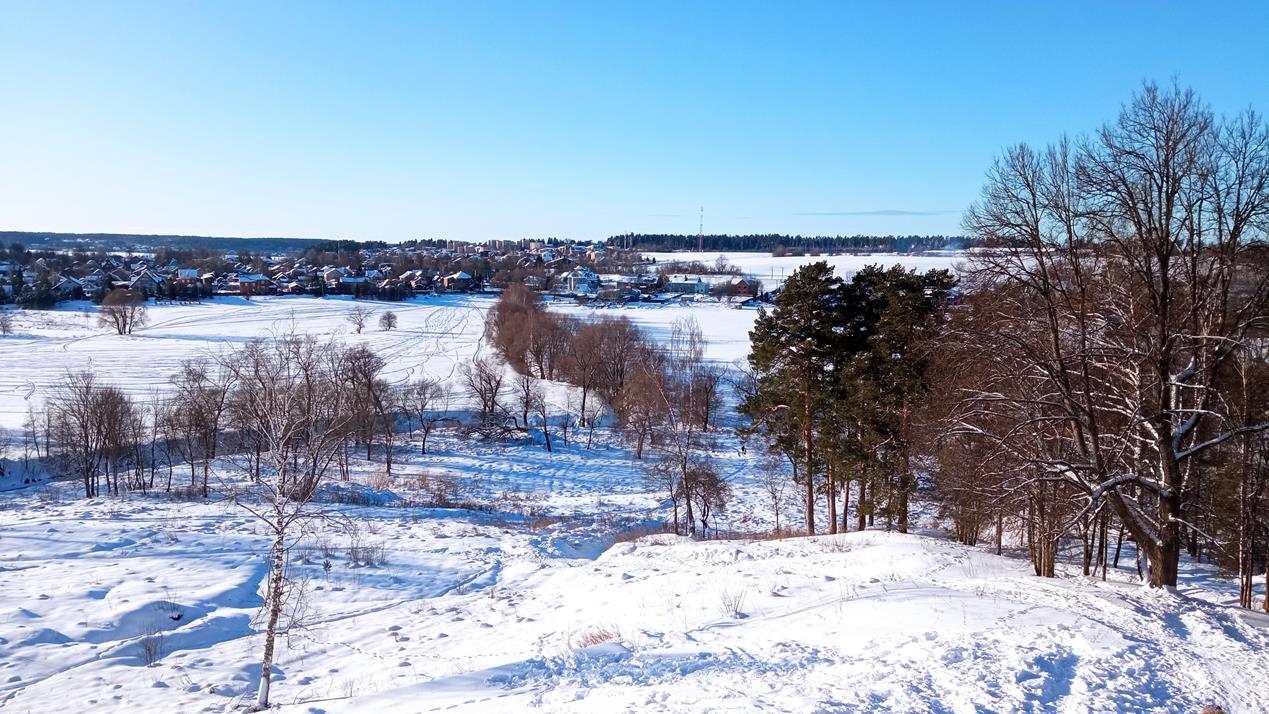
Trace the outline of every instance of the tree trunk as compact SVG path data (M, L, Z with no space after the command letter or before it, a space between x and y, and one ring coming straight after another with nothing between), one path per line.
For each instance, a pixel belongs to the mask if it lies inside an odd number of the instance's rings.
M867 493L866 482L862 475L859 481L859 493L856 506L857 512L857 516L856 531L864 531L866 527L866 515Z
M1086 513L1081 519L1081 531L1080 531L1082 550L1082 569L1083 575L1088 576L1091 574L1092 560L1095 543L1095 535L1092 524L1089 522L1089 518Z
M276 535L272 550L267 599L268 615L265 633L265 643L256 708L258 710L268 709L269 704L269 694L278 622L283 604L285 555L284 543L285 535L285 525L280 512L274 525Z
M1102 572L1102 580L1106 581L1107 577L1108 551L1109 515L1103 511L1100 520L1100 534L1098 559Z
M805 496L805 512L807 535L815 535L814 504L814 467L812 409L811 402L812 396L808 390L804 396L805 400L804 416L806 421L804 428L804 445L805 471L804 475L806 492Z
M673 529L676 536L681 534L680 528L679 505L679 499L673 492L673 487L672 489L671 497L673 512Z
M692 491L691 485L688 474L686 464L682 465L682 489L683 493L685 522L687 526L688 536L696 537L696 525L691 495Z
M845 533L849 531L849 513L850 491L850 480L845 480L842 485L842 500L841 511L840 532Z
M898 519L897 528L899 533L907 533L909 526L909 500L910 482L911 478L906 471L900 475L900 481L897 510Z
M390 424L387 425L384 432L385 460L386 474L390 482L392 476L393 454L393 444L394 440Z
M1124 525L1121 523L1118 533L1115 551L1113 558L1113 567L1118 569L1120 560L1125 529Z
M833 471L831 461L826 461L826 499L828 526L829 534L837 534L837 529L836 496L833 478Z
M1240 515L1238 539L1238 569L1239 591L1239 607L1250 609L1253 605L1252 601L1254 585L1254 557L1255 553L1254 532L1251 528L1245 513Z
M900 467L898 505L898 532L907 534L909 526L909 493L913 485L913 478L911 472L911 462L908 445L908 438L909 408L905 397L902 409L900 431Z

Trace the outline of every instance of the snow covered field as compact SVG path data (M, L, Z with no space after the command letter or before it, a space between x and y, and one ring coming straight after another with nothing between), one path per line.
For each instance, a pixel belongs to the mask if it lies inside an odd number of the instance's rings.
M1150 591L1135 584L1131 553L1104 584L1063 563L1055 580L1034 579L1027 561L956 545L938 537L871 532L771 541L691 541L665 535L618 539L666 516L666 506L647 486L629 451L603 430L576 433L552 455L534 441L481 445L442 431L424 456L413 442L400 446L392 484L376 481L377 463L356 462L359 485L333 484L322 499L331 517L305 535L293 573L305 582L308 627L292 632L277 664L273 699L286 712L860 712L1194 712L1209 700L1232 712L1269 712L1269 617L1236 609L1236 590L1205 567L1188 564L1178 593ZM52 484L0 492L0 710L19 712L82 711L225 712L252 702L262 639L252 622L261 603L268 537L246 513L225 502L179 502L156 496L83 500L74 484ZM67 370L88 369L142 397L161 389L180 360L282 330L341 333L350 344L366 343L388 357L390 378L404 381L423 373L447 379L479 350L488 298L446 297L372 306L399 314L399 329L351 334L346 299L269 298L150 308L151 325L130 338L105 334L82 305L47 313L18 313L17 335L0 339L0 427L19 428L27 412ZM663 337L677 317L693 315L711 343L707 356L725 363L744 356L755 311L714 306L613 308ZM737 494L718 524L726 530L753 531L772 527L755 456L725 437L715 455ZM426 479L458 483L457 499L482 504L489 510L417 508L407 502ZM936 526L931 504L921 504L919 522ZM552 308L582 314L591 310L563 303Z
M356 335L346 318L354 304L351 300L302 297L251 298L220 298L200 304L150 306L149 324L131 336L118 336L96 325L96 308L87 302L63 304L58 310L45 312L17 311L15 334L0 340L0 427L18 428L25 417L28 398L42 403L44 394L69 371L92 369L101 380L118 385L139 398L164 389L182 360L237 346L249 340L290 331L342 335L349 344L368 344L388 360L387 378L406 381L421 369L434 377L448 378L478 351L487 300L436 297L407 303L370 303L380 312L390 310L399 315L399 329L389 332L379 331L374 317L362 335Z
M770 253L744 252L731 253L711 251L701 252L690 251L686 252L642 252L644 257L657 259L658 263L699 261L711 267L720 255L726 256L728 262L739 268L746 274L762 280L767 290L776 287L800 266L813 262L825 261L834 268L838 276L846 277L869 265L888 267L899 264L911 269L922 271L933 269L951 269L964 259L964 254L952 252L930 255L903 255L880 253L871 255L805 256L773 257Z
M341 336L349 344L367 344L387 360L386 379L403 383L422 375L453 381L460 365L470 361L480 351L485 314L494 299L480 296L439 296L394 303L296 297L219 298L200 304L150 306L149 324L131 336L118 336L96 325L96 308L87 302L63 304L57 311L15 311L15 335L0 338L0 428L19 428L26 416L29 399L38 407L48 390L70 371L93 370L101 380L120 386L139 398L167 388L167 378L177 370L181 361L234 347L249 340L292 331ZM656 336L667 336L674 320L683 315L695 316L711 343L708 358L730 362L747 354L749 330L756 315L754 310L735 310L716 305L695 307L649 305L609 310L629 316ZM376 311L362 335L355 334L347 318L353 305L370 305ZM378 329L377 315L388 310L398 314L399 328L386 332ZM581 316L595 311L571 303L558 303L554 308Z

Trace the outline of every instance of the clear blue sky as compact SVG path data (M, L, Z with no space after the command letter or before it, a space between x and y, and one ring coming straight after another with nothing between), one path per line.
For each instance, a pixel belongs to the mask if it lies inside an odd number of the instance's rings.
M1216 111L1269 110L1269 1L1040 3L528 2L65 2L0 0L0 229L332 237L363 239L560 237L590 239L627 231L695 233L702 205L707 233L958 233L961 210L975 197L990 159L1007 144L1081 133L1110 118L1144 78L1193 86Z

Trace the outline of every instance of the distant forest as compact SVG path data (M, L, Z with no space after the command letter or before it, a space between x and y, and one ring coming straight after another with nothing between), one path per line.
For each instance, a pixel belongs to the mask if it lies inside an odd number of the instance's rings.
M177 251L208 251L223 254L275 255L300 253L313 249L323 252L353 252L363 249L384 249L389 245L382 241L271 237L216 237L212 236L0 231L0 245L7 246L17 243L32 251L72 251L116 253L154 253L164 248ZM779 254L830 252L884 252L903 253L971 247L977 243L974 239L960 236L812 236L769 234L750 235L705 235L702 239L704 250L735 252L773 252ZM607 245L645 251L696 250L699 236L670 234L632 234L607 238ZM444 247L448 241L430 239L404 242L403 246L428 247Z
M962 236L891 236L812 236L769 234L741 235L708 235L648 234L611 236L607 241L608 245L646 251L696 250L700 243L705 251L731 251L803 253L812 251L883 252L902 253L971 247L973 240Z
M0 231L0 244L9 245L19 243L29 250L80 250L87 252L128 253L152 253L162 248L181 250L206 250L224 253L272 254L301 252L311 247L339 242L315 239L268 237L244 238L176 235L144 235L101 233L73 233Z

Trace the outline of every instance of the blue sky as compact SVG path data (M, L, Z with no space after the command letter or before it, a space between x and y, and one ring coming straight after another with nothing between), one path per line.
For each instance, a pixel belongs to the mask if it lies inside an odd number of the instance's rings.
M600 238L625 231L695 233L702 205L707 233L958 233L961 212L977 195L985 168L1004 145L1085 132L1112 117L1143 79L1191 85L1219 112L1269 108L1269 2L1218 3L616 2L64 2L0 0L0 229L403 239Z

